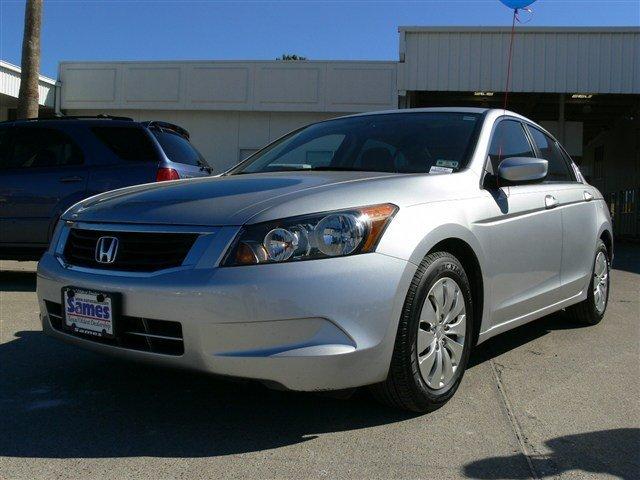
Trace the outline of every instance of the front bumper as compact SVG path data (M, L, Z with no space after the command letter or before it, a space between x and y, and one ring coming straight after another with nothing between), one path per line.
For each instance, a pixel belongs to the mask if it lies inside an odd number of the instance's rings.
M398 322L408 286L416 268L412 263L377 253L296 263L220 268L205 268L201 265L147 276L80 271L64 267L52 253L47 252L38 265L37 290L44 332L61 340L97 351L127 358L200 370L217 374L273 382L289 389L305 391L344 389L383 381L386 377L393 351ZM46 307L61 301L61 290L65 285L122 294L121 316L180 322L185 350L181 355L167 355L103 344L63 332L53 327Z

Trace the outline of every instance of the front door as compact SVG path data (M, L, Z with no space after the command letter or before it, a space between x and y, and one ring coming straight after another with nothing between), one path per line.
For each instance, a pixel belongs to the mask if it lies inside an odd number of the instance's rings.
M553 193L547 184L508 186L486 190L487 200L482 220L476 224L475 231L485 250L486 268L492 315L490 327L517 320L559 301L560 275L562 256L562 217L553 200ZM516 120L503 120L495 127L489 155L492 168L495 174L501 160L511 157L534 157L534 150L525 132L523 124Z
M34 247L46 245L49 239L52 221L57 214L57 207L63 199L83 194L86 188L87 173L81 151L67 134L55 129L36 126L15 126L8 129L11 139L2 157L0 167L0 243L5 246Z

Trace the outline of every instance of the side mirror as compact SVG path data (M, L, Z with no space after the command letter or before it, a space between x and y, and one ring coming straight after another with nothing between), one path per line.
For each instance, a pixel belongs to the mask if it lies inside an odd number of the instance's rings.
M548 173L548 161L543 159L526 157L512 157L506 159L501 162L498 168L498 174L499 178L511 183L525 183L536 182L544 180Z

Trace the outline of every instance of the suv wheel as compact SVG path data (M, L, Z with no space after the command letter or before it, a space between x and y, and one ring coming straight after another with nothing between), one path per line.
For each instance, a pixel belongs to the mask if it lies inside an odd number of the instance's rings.
M421 263L411 283L398 328L394 351L387 380L371 387L375 396L383 402L399 408L420 412L431 412L443 405L453 396L461 380L468 361L473 335L473 309L470 284L463 267L456 257L446 252L437 252L428 255Z
M610 275L610 268L608 252L604 243L600 240L595 253L591 280L588 289L587 298L580 303L567 308L567 312L571 319L578 323L589 325L597 325L602 319L606 311L609 297Z

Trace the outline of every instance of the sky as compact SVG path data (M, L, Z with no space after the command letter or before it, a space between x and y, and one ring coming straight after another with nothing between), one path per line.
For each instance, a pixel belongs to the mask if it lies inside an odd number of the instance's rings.
M449 26L511 26L511 11L497 0L460 0L378 1L369 0L297 1L231 1L211 0L191 1L143 0L133 1L111 0L44 0L41 73L56 79L58 62L65 60L203 60L248 59L271 60L285 53L301 55L313 60L398 60L398 25ZM533 13L525 16L529 26L640 26L640 0L538 0L532 5ZM0 59L19 65L24 17L24 0L0 0Z

